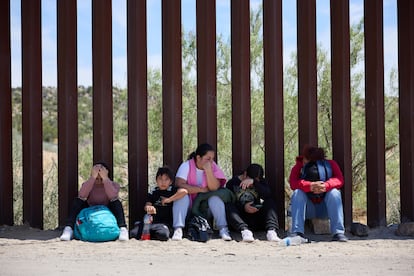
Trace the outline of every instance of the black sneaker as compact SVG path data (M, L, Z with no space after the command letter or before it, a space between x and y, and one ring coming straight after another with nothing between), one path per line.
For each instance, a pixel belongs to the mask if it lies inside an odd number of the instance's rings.
M289 235L290 237L301 236L303 238L305 238L304 234L300 232L294 232Z
M338 233L334 235L332 239L332 241L347 242L348 240L348 239L345 235L341 233Z

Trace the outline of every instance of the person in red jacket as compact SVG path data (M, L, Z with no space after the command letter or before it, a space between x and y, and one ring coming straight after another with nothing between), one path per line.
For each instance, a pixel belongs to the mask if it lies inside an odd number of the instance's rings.
M345 234L342 199L340 190L344 181L342 173L336 161L326 159L324 149L307 145L303 149L302 155L296 158L296 162L291 171L289 179L290 186L293 191L291 199L292 226L291 231L291 235L304 235L304 227L305 219L316 218L330 218L330 229L333 236L332 240L344 242L348 240Z
M106 205L114 215L120 228L119 241L125 241L129 239L128 232L122 205L118 197L119 195L120 185L110 179L110 173L109 168L104 162L98 162L93 165L89 179L83 183L78 193L78 197L74 200L72 208L66 221L66 225L60 238L63 241L70 241L73 237L73 231L77 215L78 215L81 210L90 206L99 205Z

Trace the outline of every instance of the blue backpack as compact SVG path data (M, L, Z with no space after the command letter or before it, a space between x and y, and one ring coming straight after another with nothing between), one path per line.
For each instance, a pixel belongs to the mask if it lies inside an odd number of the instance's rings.
M102 205L98 205L92 206L82 209L78 215L76 220L74 232L74 238L84 241L96 242L100 242L116 240L119 236L120 231L117 223L116 219L113 214L106 206Z

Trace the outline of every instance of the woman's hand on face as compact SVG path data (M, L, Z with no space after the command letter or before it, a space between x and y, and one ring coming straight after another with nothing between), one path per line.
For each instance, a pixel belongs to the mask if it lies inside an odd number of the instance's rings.
M99 175L101 176L102 180L104 180L108 179L108 171L104 166L100 166L102 167L99 170Z
M206 161L203 165L203 170L207 171L208 170L212 170L212 162L210 161Z
M94 165L91 170L91 176L96 179L99 173L100 167L100 165L98 164L96 165Z

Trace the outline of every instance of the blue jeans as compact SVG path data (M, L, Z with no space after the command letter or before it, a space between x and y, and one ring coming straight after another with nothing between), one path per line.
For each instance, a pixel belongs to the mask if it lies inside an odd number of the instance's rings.
M181 227L181 228L185 227L185 223L188 212L190 208L190 196L184 196L184 197L173 202L173 228ZM215 221L218 228L220 229L224 227L227 227L227 223L224 203L220 197L216 196L211 196L208 200L208 206L211 213Z
M292 233L304 233L304 227L305 219L318 218L330 218L330 229L332 234L344 233L345 232L342 200L341 193L338 189L333 189L325 194L325 196L322 203L314 204L308 197L306 193L299 189L293 191L291 201L292 223Z

